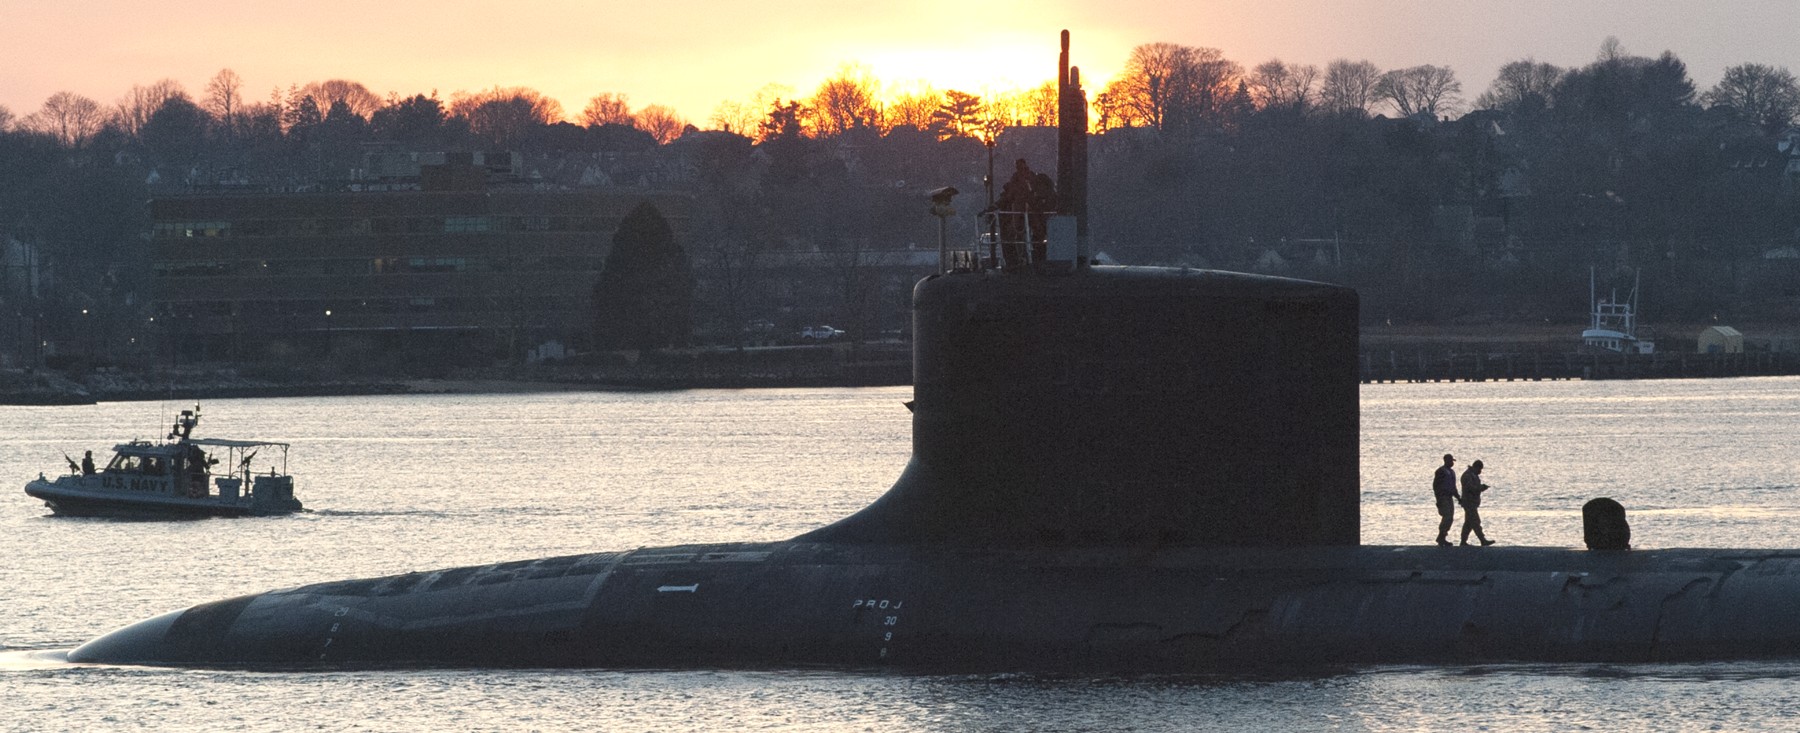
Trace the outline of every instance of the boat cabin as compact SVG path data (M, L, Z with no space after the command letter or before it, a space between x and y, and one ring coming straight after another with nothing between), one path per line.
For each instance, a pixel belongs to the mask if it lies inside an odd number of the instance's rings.
M246 485L280 493L277 484L285 484L286 493L291 499L292 483L285 470L287 444L274 442L187 438L173 443L131 442L114 446L114 457L97 475L98 487L103 489L153 493L167 496L196 499L215 498L236 502ZM280 455L269 458L266 475L252 475L252 465L260 451L266 448ZM225 456L223 472L216 469L221 463L220 455Z

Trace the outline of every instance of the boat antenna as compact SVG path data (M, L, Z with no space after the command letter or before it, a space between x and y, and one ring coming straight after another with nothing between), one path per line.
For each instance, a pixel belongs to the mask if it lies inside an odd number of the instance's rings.
M1597 296L1595 268L1591 265L1590 268L1590 318L1591 324L1590 328L1595 329L1600 328L1600 319Z
M1638 306L1641 281L1641 269L1634 270L1634 283L1631 295L1631 306L1627 316L1627 334L1635 339L1635 327L1638 314Z

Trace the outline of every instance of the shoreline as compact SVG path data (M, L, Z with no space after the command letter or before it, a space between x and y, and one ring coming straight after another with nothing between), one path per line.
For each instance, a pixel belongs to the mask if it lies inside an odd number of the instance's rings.
M0 369L0 406L46 406L158 400L397 395L668 391L695 389L760 389L905 385L913 382L910 344L884 343L594 354L555 364L494 366L453 370L440 376L346 375L314 367L210 364L174 369L104 369L74 374L45 369ZM1501 327L1421 327L1365 326L1360 334L1361 382L1502 381L1509 379L1601 379L1714 378L1800 374L1800 355L1760 349L1740 355L1696 355L1674 338L1652 359L1611 357L1570 351L1567 325L1545 324ZM1767 326L1754 330L1785 341L1793 334Z
M769 389L819 387L896 386L910 383L910 379L898 381L809 376L785 377L736 376L715 378L659 377L628 379L565 379L477 377L463 378L268 383L251 385L196 382L187 382L169 388L89 389L76 384L62 388L0 391L0 406L66 406L95 404L103 402L159 401L171 399L201 400L260 398L406 395L539 394L563 392L648 392L699 389Z
M550 394L562 392L658 392L700 389L786 389L799 388L897 386L909 385L911 380L879 382L808 378L792 379L667 379L592 381L562 381L535 379L450 378L371 382L298 383L256 386L217 386L185 385L172 390L142 390L9 393L0 391L0 406L31 407L90 405L105 402L277 398L427 395ZM1453 381L1513 381L1506 379L1433 378L1362 380L1366 383L1444 382ZM1639 379L1686 378L1721 378L1793 375L1777 374L1718 374L1714 375L1646 376ZM1604 381L1597 377L1558 377L1569 381Z

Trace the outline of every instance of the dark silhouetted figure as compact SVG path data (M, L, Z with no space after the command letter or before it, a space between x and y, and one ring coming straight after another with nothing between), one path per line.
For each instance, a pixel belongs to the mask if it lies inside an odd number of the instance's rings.
M185 464L190 477L190 483L205 487L209 467L212 463L216 463L216 459L210 459L200 447L190 444L186 449Z
M1439 546L1449 547L1453 545L1447 538L1448 533L1454 522L1455 514L1455 504L1460 498L1457 492L1457 475L1453 467L1455 460L1452 454L1444 454L1443 464L1435 473L1433 483L1433 491L1441 520L1436 541Z
M1582 509L1584 541L1589 550L1625 550L1630 548L1630 530L1625 510L1620 503L1610 498L1601 497L1588 501Z
M1032 177L1032 199L1029 216L1032 262L1042 262L1047 259L1048 223L1049 216L1057 211L1058 199L1055 184L1050 175L1039 172Z
M998 212L1004 267L1013 268L1026 264L1027 217L1033 206L1033 173L1023 158L1016 160L1014 174L1003 186L996 204Z
M95 474L96 470L91 450L85 452L80 464L81 472L84 476L90 476Z
M1464 517L1461 533L1461 546L1467 546L1471 532L1475 534L1482 546L1488 546L1494 544L1483 532L1479 511L1482 493L1489 489L1488 485L1479 481L1484 465L1481 460L1474 460L1461 476L1461 504L1464 510Z

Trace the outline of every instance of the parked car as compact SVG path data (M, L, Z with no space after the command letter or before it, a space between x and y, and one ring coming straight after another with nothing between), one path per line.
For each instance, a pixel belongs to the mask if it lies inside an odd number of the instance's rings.
M844 331L825 325L805 326L799 333L801 340L821 341L834 339L843 335Z

